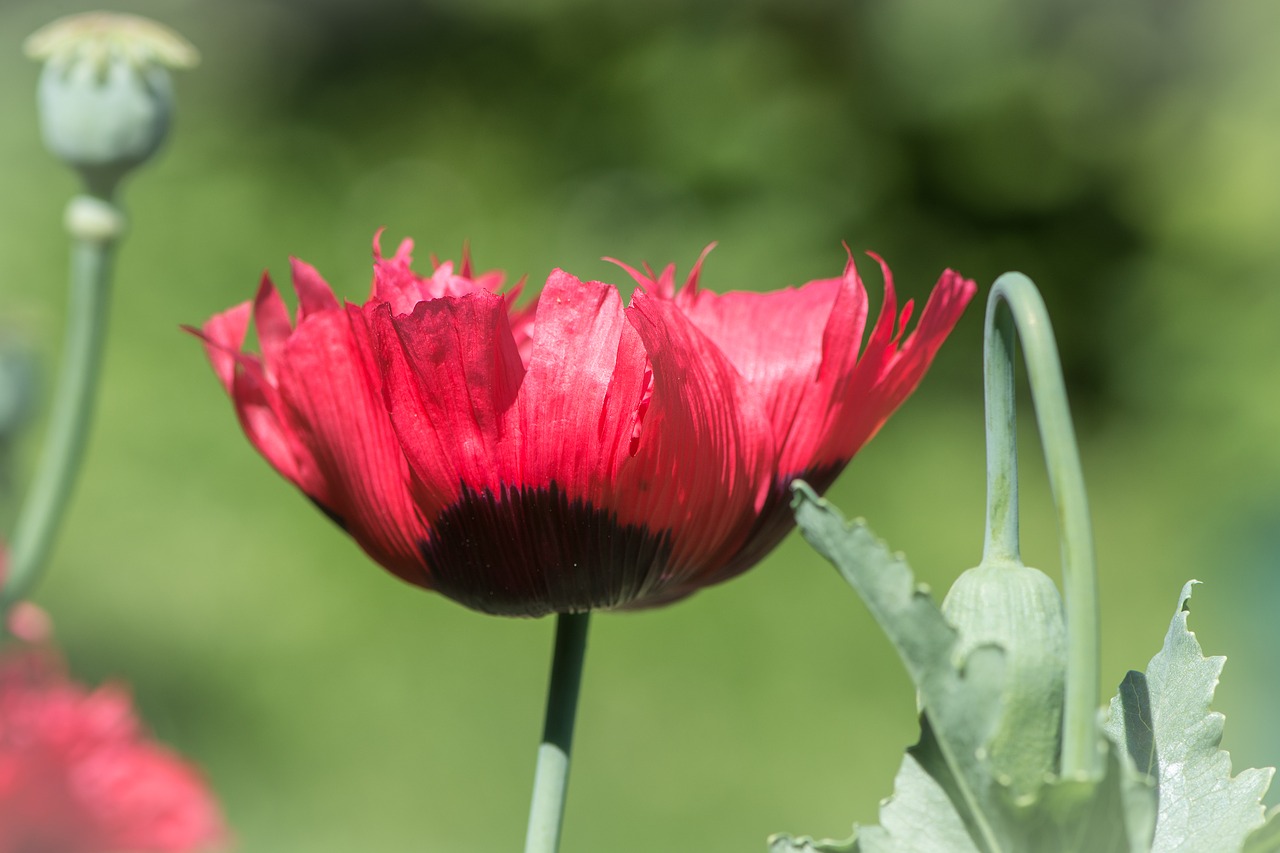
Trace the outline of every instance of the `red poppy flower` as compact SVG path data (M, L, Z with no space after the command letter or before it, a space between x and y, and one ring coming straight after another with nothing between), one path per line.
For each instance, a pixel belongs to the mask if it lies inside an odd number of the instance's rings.
M518 615L648 606L672 601L749 569L792 527L785 488L798 476L823 489L914 389L976 288L951 270L944 273L912 334L903 335L913 303L899 314L888 268L881 313L860 356L868 299L851 258L841 276L771 293L712 294L697 287L701 259L678 293L672 266L659 275L627 269L641 286L627 306L616 287L554 270L535 304L516 309L513 292L499 293L500 274L473 275L469 264L438 263L429 279L411 272L409 240L390 259L381 257L376 244L372 297L362 306L340 305L314 268L294 259L293 279L300 303L295 327L269 278L264 277L256 299L215 316L198 333L253 445L282 473L347 530L374 559L400 577L485 612ZM250 316L256 325L262 355L242 351Z
M0 853L179 853L206 849L223 842L226 836L217 806L195 770L174 753L143 736L126 692L112 685L89 691L67 679L56 657L47 652L21 651L0 657Z

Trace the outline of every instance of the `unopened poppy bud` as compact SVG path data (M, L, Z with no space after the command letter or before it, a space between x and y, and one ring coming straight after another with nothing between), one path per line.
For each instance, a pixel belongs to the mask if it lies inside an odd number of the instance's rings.
M1045 573L1012 560L986 562L961 574L941 605L944 614L960 634L956 652L961 662L978 646L994 644L1005 650L1005 674L1001 718L986 750L998 780L1007 786L1016 800L1032 795L1056 769L1060 745L1066 663L1066 633L1062 598L1054 582Z
M143 17L108 13L89 13L62 18L33 33L24 46L29 57L46 62L37 90L42 134L48 149L82 174L92 194L108 197L126 173L149 158L160 147L168 131L173 104L172 83L167 69L192 67L199 57L193 46L175 32Z

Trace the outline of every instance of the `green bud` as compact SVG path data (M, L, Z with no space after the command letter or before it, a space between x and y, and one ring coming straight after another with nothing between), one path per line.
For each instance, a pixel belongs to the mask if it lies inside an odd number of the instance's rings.
M956 654L961 662L978 646L998 644L1005 652L1005 673L1001 717L986 751L997 779L1008 787L1016 801L1033 796L1048 777L1056 773L1060 748L1066 662L1066 632L1062 599L1054 582L1042 572L1008 559L982 564L961 574L941 605L944 614L959 633Z
M152 21L135 16L106 13L90 13L62 18L33 33L24 46L29 57L46 62L37 88L42 135L49 150L82 174L92 194L108 198L122 177L155 153L167 134L173 107L172 83L167 69L192 67L199 59L195 49L178 34Z

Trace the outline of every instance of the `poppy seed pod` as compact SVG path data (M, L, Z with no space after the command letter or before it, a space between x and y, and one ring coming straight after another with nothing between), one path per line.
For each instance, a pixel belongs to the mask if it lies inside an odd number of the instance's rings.
M127 15L96 13L61 18L33 34L24 45L29 57L46 62L37 89L42 138L51 152L81 173L93 194L108 197L123 176L155 153L167 135L173 106L172 83L167 69L193 66L198 58L194 48L175 33L149 20Z
M1004 650L1005 660L1001 718L987 747L989 759L999 779L1017 799L1032 796L1048 776L1056 772L1060 746L1066 664L1066 631L1062 598L1054 582L1042 572L1014 560L987 560L959 576L942 604L943 613L960 634L955 654L962 663L977 646L997 645Z

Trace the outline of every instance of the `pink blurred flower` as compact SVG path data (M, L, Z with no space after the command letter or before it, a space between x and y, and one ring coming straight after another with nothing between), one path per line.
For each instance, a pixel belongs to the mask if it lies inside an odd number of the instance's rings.
M59 656L46 649L14 649L0 652L0 853L178 853L209 849L225 841L226 834L218 807L198 772L175 753L147 737L135 715L129 694L117 684L90 690L68 679Z
M16 638L24 642L36 644L50 641L53 636L53 626L51 618L43 608L29 601L15 602L7 615L4 627Z

